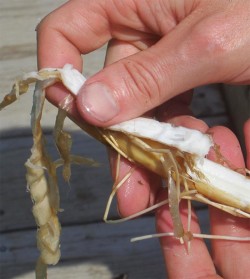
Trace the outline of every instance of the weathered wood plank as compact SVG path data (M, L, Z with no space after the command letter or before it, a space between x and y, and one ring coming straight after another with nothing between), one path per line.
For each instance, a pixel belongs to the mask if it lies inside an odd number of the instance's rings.
M36 25L39 23L40 19L46 15L50 11L54 9L60 5L68 1L65 0L55 0L52 2L49 0L40 1L36 0L32 1L28 0L22 0L22 2L15 0L10 1L1 1L1 22L1 31L5 31L8 30L9 32L3 33L1 32L4 41L1 40L1 46L16 45L17 40L21 44L28 41L31 42L35 42L36 39L35 30ZM19 32L15 31L19 29Z
M100 163L100 167L78 166L72 166L72 177L69 185L64 182L60 178L59 183L61 195L61 206L65 211L59 215L63 224L71 224L80 222L85 223L101 219L110 192L112 187L112 181L109 170L109 165L106 155L106 151L104 146L82 133L73 133L74 143L73 154L80 154L94 159ZM1 231L30 228L35 225L31 212L32 203L26 190L25 171L24 163L29 155L32 142L30 137L19 137L17 138L8 138L0 141L0 155L1 153L0 167L1 171L0 176L1 181L0 194L0 198L1 202L0 207L0 215ZM58 156L49 136L48 139L48 148L52 153L54 159ZM61 178L60 170L58 174Z
M164 270L159 247L157 240L148 241L147 246L143 243L129 243L130 237L143 233L152 233L154 230L154 222L153 218L142 218L142 219L114 226L98 223L63 228L61 244L62 254L61 262L57 267L49 269L49 278L87 278L92 274L93 278L102 278L99 273L101 268L104 278L113 278L117 275L122 274L129 274L129 278L154 278L154 274L159 278L164 278ZM35 236L35 231L26 231L5 234L1 236L3 245L1 250L2 272L3 278L30 278L34 276L34 266L38 253L36 249ZM145 273L149 276L144 277ZM17 270L20 274L18 277Z
M51 11L67 1L65 0L56 0L52 1L48 0L41 1L25 0L14 0L10 1L1 1L0 6L0 34L1 38L0 43L0 99L9 92L14 81L24 73L36 70L36 36L35 27L43 17ZM1 112L0 133L7 130L10 135L15 134L15 130L17 130L21 127L29 127L30 122L29 117L32 102L31 93L24 96L20 101ZM106 46L95 52L84 56L84 74L88 76L92 75L103 67ZM47 105L43 120L47 127L52 127L55 119L55 108L51 105ZM71 129L74 125L69 124ZM9 131L12 127L13 131Z
M1 62L0 66L1 86L9 86L9 81L18 75L23 71L29 71L35 69L36 65L36 61L35 57L36 53L36 34L35 29L40 20L50 11L67 1L63 0L57 0L53 1L47 0L41 1L21 0L23 1L13 0L11 1L1 1L0 6L0 33L1 37L0 44L0 60ZM2 79L5 75L8 79Z
M49 269L49 278L55 279L60 278L114 278L119 275L123 274L127 274L129 279L152 278L166 278L161 254L159 244L157 239L152 239L134 243L128 242L131 238L139 235L154 233L154 217L147 216L136 220L114 225L109 225L102 223L97 223L67 227L63 227L61 244L62 256L61 261L58 266ZM1 244L0 254L2 265L2 274L3 278L18 278L22 279L31 278L34 273L33 269L35 260L38 254L34 237L35 231L19 231L1 235ZM207 221L207 211L199 211L198 214L200 222L204 232L208 232Z
M0 148L1 160L0 183L1 181L0 195L1 203L0 207L1 231L27 228L35 225L31 212L31 202L28 194L25 189L26 185L24 163L29 155L32 142L30 136L30 113L32 102L32 88L29 93L14 104L1 112L0 131L1 137ZM0 57L1 97L10 90L14 80L24 72L36 70L36 40L35 27L39 20L50 11L66 1L59 0L53 1L37 1L25 0L21 3L17 0L1 2L0 17ZM93 157L101 163L100 168L74 167L70 186L60 181L62 196L60 205L66 210L62 215L62 222L69 224L96 220L101 218L106 203L99 201L106 200L112 184L108 169L108 164L104 147L85 136L76 135L77 140L73 152L85 154L89 157ZM91 75L102 67L105 54L105 46L96 53L92 53L84 58L86 76ZM50 134L55 120L56 110L54 106L47 103L44 112L43 123ZM69 130L80 131L71 121L67 121L65 126ZM50 148L52 144L50 139ZM89 217L85 219L84 215Z
M227 127L232 128L229 119L226 106L222 95L221 88L220 84L210 84L212 85L203 86L199 87L194 90L194 96L191 104L191 108L194 114L194 116L205 121L208 125L210 127L217 125L222 125Z

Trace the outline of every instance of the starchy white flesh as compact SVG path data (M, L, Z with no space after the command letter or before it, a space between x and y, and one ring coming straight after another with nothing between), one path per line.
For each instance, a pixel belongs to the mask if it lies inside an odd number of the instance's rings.
M81 73L72 67L72 65L68 64L67 64L62 68L47 68L40 71L40 72L55 73L60 73L62 82L65 86L72 94L77 95L80 89L83 85L85 83L86 79ZM35 74L36 74L36 72L32 72Z
M126 134L148 139L165 144L166 148L170 146L177 148L182 152L186 152L195 155L195 168L204 175L205 181L214 188L233 196L245 206L249 208L250 206L250 179L232 170L206 159L205 158L213 144L211 137L198 131L182 127L176 127L166 123L161 123L153 119L139 117L128 121L111 126L108 129L115 131L119 131ZM48 81L48 84L52 84L57 81L61 81L72 94L76 95L86 80L86 78L70 64L66 64L63 68L47 68L43 69L38 72L31 72L23 75L21 80L33 82L36 80ZM196 173L187 166L186 171L191 178L200 180Z
M195 170L203 174L205 179L210 186L209 187L220 190L239 199L243 207L249 206L250 200L250 179L248 179L243 175L221 165L207 159L205 157L208 153L211 146L213 146L212 140L210 136L194 130L181 127L175 127L167 123L161 123L152 119L139 117L110 127L110 129L122 132L131 135L143 138L147 138L167 145L175 147L182 151L197 155L195 159ZM187 174L194 180L200 180L197 174L186 165Z
M174 227L174 232L164 234L178 237L183 244L185 238L188 242L191 238L190 220L191 216L191 200L197 200L221 209L236 216L250 218L250 178L205 158L214 143L211 137L198 131L165 123L161 123L155 120L141 117L112 126L105 129L92 126L81 119L74 119L71 115L67 115L81 128L101 142L113 147L121 155L133 162L140 164L161 176L168 184L168 199L144 211L156 208L168 202ZM37 240L40 253L36 273L38 278L46 278L46 264L56 264L60 257L60 226L57 216L59 209L59 193L57 188L56 167L63 164L63 176L68 181L70 177L70 166L72 162L76 163L83 162L93 165L93 161L86 159L79 158L70 154L71 140L70 136L63 131L63 122L74 98L70 95L60 104L54 132L54 139L60 155L59 161L52 162L46 152L43 136L42 128L40 124L45 96L44 88L60 81L75 96L86 80L78 71L68 64L59 69L43 69L38 72L33 72L23 75L21 79L15 83L10 93L6 95L0 105L0 110L15 101L19 95L26 93L30 84L36 82L36 86L33 99L32 120L33 143L32 154L26 165L27 169L27 179L32 199L34 203L33 213L38 225L38 233ZM178 207L181 199L187 199L189 212L187 232L183 229ZM117 189L122 185L123 180L114 185L109 205ZM231 240L249 241L250 238L232 237ZM229 239L225 236L212 236L218 239ZM124 178L126 180L132 173L128 173ZM46 179L45 171L50 179ZM197 235L193 237L202 237Z
M178 148L179 150L203 157L208 154L210 148L213 144L211 137L196 130L189 129L184 127L176 127L168 123L164 123L148 118L139 117L139 118L134 119L117 124L108 128L112 130L119 131L139 137L151 139L158 142L171 146Z
M246 178L246 176L232 170L214 162L205 158L203 159L195 158L195 168L202 173L209 183L213 187L226 193L237 198L243 207L249 207L250 199L250 179ZM187 166L187 173L194 179L198 179L197 174L191 170Z
M155 141L177 148L181 151L187 152L196 155L195 162L195 168L204 175L204 178L212 188L217 189L230 195L237 198L241 203L243 207L249 207L250 201L250 180L245 176L205 158L213 144L211 137L198 131L182 127L176 127L168 123L161 123L153 119L139 117L138 118L123 122L109 127L110 130L119 131L131 135L143 138L148 138ZM65 65L63 69L59 69L63 83L75 96L86 80L77 70L73 69L71 65ZM187 165L187 174L193 179L201 179L197 176L197 172L190 170ZM53 71L56 69L51 69L48 71Z
M250 179L232 170L204 158L213 144L211 137L198 131L182 127L176 127L166 123L161 123L153 119L139 117L138 118L123 122L109 127L110 130L123 132L123 133L143 138L148 138L161 143L177 148L181 151L187 152L195 155L195 168L203 174L207 184L212 185L212 188L220 190L233 196L245 206L249 208L250 206ZM53 83L60 79L62 82L72 94L76 95L87 79L70 64L66 64L63 68L47 68L43 69L38 72L31 72L23 75L22 80L48 80L48 83ZM197 173L187 167L187 173L192 179L201 179L197 177Z

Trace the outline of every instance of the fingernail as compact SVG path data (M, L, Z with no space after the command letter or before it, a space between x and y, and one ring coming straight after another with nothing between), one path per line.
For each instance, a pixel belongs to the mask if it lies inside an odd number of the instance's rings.
M101 122L106 122L110 120L116 116L119 112L119 106L115 99L113 94L109 88L105 85L102 83L96 82L82 87L79 93L80 93L80 101L83 108L87 113L97 120Z

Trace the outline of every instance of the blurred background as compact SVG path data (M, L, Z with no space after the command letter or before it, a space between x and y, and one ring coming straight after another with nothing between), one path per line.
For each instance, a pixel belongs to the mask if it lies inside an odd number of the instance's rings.
M65 127L73 135L73 153L93 158L101 164L99 168L94 168L83 166L74 166L70 185L60 180L60 186L61 206L64 210L59 217L62 224L62 232L61 245L62 255L60 263L56 266L49 268L49 278L99 278L106 279L131 278L135 279L146 278L166 278L160 247L157 239L148 240L130 244L130 239L135 236L154 233L154 215L150 214L135 220L120 224L112 225L105 224L102 219L108 197L112 187L112 182L105 148L83 132L71 122L67 121ZM34 278L34 268L38 253L36 246L36 226L31 211L32 203L26 189L25 172L24 164L29 156L32 143L30 127L30 113L32 102L32 89L29 93L25 95L13 105L1 111L0 116L0 277L5 279L16 278ZM8 1L0 0L0 98L10 91L13 83L23 73L36 70L36 38L35 27L43 17L51 11L65 2L61 0L14 0ZM244 121L250 117L250 91L248 86L232 86L216 84L197 88L191 105L195 115L210 125L224 125L236 132L244 149L242 130ZM51 135L55 120L56 110L51 104L47 103L44 113L43 125L47 140L48 148L56 159L56 154ZM105 45L104 47L84 57L85 61L84 75L90 76L102 68L105 55ZM206 206L198 204L196 206L203 232L209 232L208 210ZM118 218L114 201L109 218Z

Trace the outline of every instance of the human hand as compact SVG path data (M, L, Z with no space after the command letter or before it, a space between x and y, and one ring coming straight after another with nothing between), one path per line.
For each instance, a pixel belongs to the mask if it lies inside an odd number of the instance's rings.
M72 63L77 69L82 70L81 55L98 48L111 39L107 55L107 67L89 79L79 93L77 104L78 110L84 119L95 125L106 126L147 113L163 121L169 120L204 131L208 130L205 124L190 117L180 122L178 110L173 111L176 101L165 102L181 93L203 84L218 82L237 83L245 84L250 83L250 62L245 58L250 56L250 21L249 17L250 1L204 1L110 1L95 1L71 0L61 8L51 14L38 26L38 57L39 67L60 67L67 63ZM137 169L130 178L130 182L123 186L118 193L119 210L122 215L126 216L143 209L156 202L159 197L159 185L154 177L144 169ZM200 240L193 240L190 258L185 256L185 268L182 261L182 269L187 271L191 269L204 276L215 274L214 268L204 247ZM237 236L246 233L246 222L242 225L242 219L235 219L216 212L210 223L215 224L217 219L225 220L221 230L214 229L216 234L229 234L237 227ZM47 93L48 98L57 105L67 92L61 87L53 87ZM243 260L247 250L239 248L238 244L233 244L234 249L227 243L223 249L219 249L216 258L219 258L224 248L229 252ZM173 253L179 249L176 244L171 254L166 246L167 241L171 245L172 239L161 239L165 258L169 262L177 258ZM189 114L187 106L190 97L188 93L178 97L178 107L182 114ZM131 167L129 163L123 160L120 171L121 175ZM162 210L157 216L158 221L162 215L167 220L167 210ZM204 267L202 263L209 263L205 274L197 269ZM194 256L205 252L202 262ZM157 221L159 231L167 229ZM239 159L229 158L237 164ZM137 180L144 184L138 188ZM239 267L240 271L246 271L246 264L245 268ZM168 112L169 104L172 104L172 109ZM224 275L226 268L220 267ZM217 265L227 265L226 261ZM169 274L175 275L170 269ZM213 225L215 229L221 226Z
M242 0L233 1L225 0L207 0L199 1L189 0L183 1L159 0L153 1L139 0L101 0L97 1L81 0L71 0L45 18L38 27L38 57L39 67L60 67L67 63L72 63L77 69L82 70L82 62L81 55L93 51L113 39L112 45L109 52L116 57L115 61L121 60L110 65L89 79L80 92L78 99L78 108L83 118L98 126L106 126L139 116L163 103L176 95L203 84L218 82L250 84L250 61L245 58L250 57L250 2ZM64 90L53 87L47 95L50 100L55 103L64 95Z
M180 244L178 240L168 237L160 239L164 257L166 269L170 278L222 278L246 278L250 271L249 263L248 259L250 255L250 242L239 242L220 240L211 240L211 246L212 250L210 255L204 241L200 239L193 239L191 242L191 248L188 254L185 246ZM241 236L249 236L250 226L250 219L238 218L209 206L210 224L210 233L214 235ZM205 124L203 132L207 132L211 134L215 142L220 146L220 150L222 154L230 163L232 168L245 168L244 160L237 139L233 133L225 127L216 127L208 129ZM156 211L156 223L158 232L173 231L170 214L167 205ZM245 125L245 140L247 144L248 156L248 163L247 167L250 168L250 118ZM192 212L191 232L196 233L200 233L199 221L193 210ZM180 208L183 222L187 229L187 206L185 201L183 201ZM185 116L181 116L169 121L181 125L190 124L189 117ZM161 190L155 200L162 200L167 195ZM200 127L200 123L193 119L192 128ZM208 158L212 160L216 158L215 154L211 151Z
M172 237L164 237L160 239L164 257L164 261L169 278L219 278L219 274L224 278L246 278L246 274L249 274L250 269L248 260L250 251L250 243L220 240L214 240L211 242L212 250L212 255L210 255L204 241L200 239L193 239L191 242L191 249L187 253L187 246L180 244L179 240ZM161 188L161 184L156 177L151 176L150 179L143 169L139 169L140 177L138 173L130 178L127 184L123 185L118 191L119 211L124 216L130 215L149 206L167 198L167 194L166 190ZM167 120L171 123L184 126L206 132L212 135L215 143L219 145L221 153L230 167L234 168L244 169L245 166L239 143L235 135L228 129L224 127L215 127L208 129L207 125L199 120L182 115ZM210 218L210 232L214 235L221 235L243 237L249 237L250 225L250 219L233 217L229 214L211 207L209 208ZM167 206L163 206L156 211L156 219L157 231L160 233L172 232L173 228L172 219ZM180 207L181 215L185 230L187 230L187 220L188 210L186 201L182 201ZM199 221L193 210L192 212L191 233L200 233ZM120 178L122 178L133 166L123 159L121 165ZM248 155L250 150L250 119L245 126L245 138L247 145ZM211 149L208 158L215 161L216 157L215 152Z
M219 278L216 271L225 278L246 278L246 274L249 274L250 270L248 259L250 255L250 243L219 240L213 240L211 244L212 248L212 255L211 257L203 240L195 239L191 240L191 250L187 253L186 246L179 243L179 241L171 237L163 237L161 241L165 265L170 278ZM117 192L119 211L123 217L131 215L167 198L166 190L161 188L161 183L156 176L148 173L142 168L137 169L137 173L129 178L129 179ZM245 164L237 138L230 130L224 127L214 127L209 129L205 123L192 117L185 115L181 115L173 118L165 119L170 123L196 129L211 134L215 143L219 145L221 154L230 167L234 169L245 169ZM249 237L250 225L250 219L234 217L217 209L209 207L210 219L210 232L214 235L222 235L242 237ZM172 219L169 212L168 206L162 206L156 213L156 221L157 229L158 233L173 232ZM249 160L250 158L250 118L245 125L245 138L248 155L248 162L247 167L250 168ZM123 159L120 163L120 176L118 180L125 176L133 166L132 164ZM183 224L187 231L187 219L188 211L186 201L182 201L180 208ZM200 233L199 221L196 216L194 211L192 211L191 231L194 233ZM216 161L217 157L213 149L209 154L208 158ZM174 108L178 108L178 103L176 103ZM111 165L115 166L114 161Z

